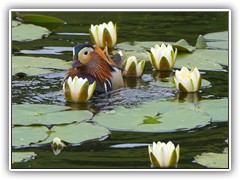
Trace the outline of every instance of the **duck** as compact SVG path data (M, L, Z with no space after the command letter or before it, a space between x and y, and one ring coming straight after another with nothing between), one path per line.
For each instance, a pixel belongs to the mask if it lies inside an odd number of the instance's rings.
M124 60L120 54L116 53L110 57L106 47L103 51L98 45L82 44L78 44L73 49L73 60L71 68L68 71L66 76L64 80L71 76L73 79L76 75L79 78L87 78L90 84L96 81L96 88L94 93L97 94L102 93L106 93L110 91L122 88L124 85L122 74L122 64Z

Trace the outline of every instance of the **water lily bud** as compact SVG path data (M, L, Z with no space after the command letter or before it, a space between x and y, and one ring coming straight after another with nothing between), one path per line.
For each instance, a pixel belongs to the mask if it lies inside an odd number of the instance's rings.
M150 161L153 166L156 167L164 168L176 166L175 165L178 163L180 154L180 147L178 144L176 148L175 149L175 145L170 141L166 144L163 142L158 141L157 143L153 142L153 145L149 145L148 148Z
M195 68L190 71L185 67L182 67L180 71L178 69L175 73L174 81L177 89L180 91L185 92L195 92L199 90L201 86L202 79L200 74L197 68Z
M53 140L51 145L54 153L56 155L58 155L65 146L66 148L66 145L62 142L60 138L56 137L53 139Z
M177 50L176 48L174 53L173 47L169 44L167 46L164 44L160 45L162 46L156 45L154 46L156 47L151 47L150 54L149 52L150 60L150 61L154 68L157 70L167 71L172 69L175 63L177 54Z
M135 56L132 56L125 60L125 61L123 65L123 75L125 76L138 77L142 75L144 69L145 63L145 61L143 60L139 62L137 60Z
M111 48L116 44L117 38L117 27L115 23L115 26L111 20L108 24L104 23L103 24L95 25L91 24L91 26L89 30L90 31L90 35L94 43L95 43L101 47L102 48L104 48L106 46L110 48Z
M85 102L89 100L92 96L94 92L96 87L96 83L95 81L91 84L89 85L87 78L78 78L76 75L74 78L70 77L64 82L63 87L63 92L65 97L67 101L76 102Z

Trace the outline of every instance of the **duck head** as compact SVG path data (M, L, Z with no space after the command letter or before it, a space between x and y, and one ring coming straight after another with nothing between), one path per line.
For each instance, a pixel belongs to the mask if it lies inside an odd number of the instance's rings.
M88 74L92 76L101 82L105 82L106 80L111 78L111 67L109 63L107 62L109 61L107 55L97 46L93 46L89 44L82 44L75 46L73 49L73 61L72 68L70 71L72 70L73 75L78 75L79 73L84 74Z

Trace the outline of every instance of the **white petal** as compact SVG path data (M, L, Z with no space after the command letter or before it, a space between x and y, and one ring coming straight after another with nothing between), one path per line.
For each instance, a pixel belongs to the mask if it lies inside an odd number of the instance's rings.
M129 57L126 61L125 69L127 72L129 68L132 63L136 63L134 64L137 65L137 60L135 56L133 56Z
M161 43L160 51L165 51L166 47L164 43L162 45Z
M138 77L142 75L144 69L144 65L142 64L145 64L145 61L143 60L137 64L136 71Z
M94 36L94 40L97 41L94 43L99 44L99 38L97 30L98 32L98 26L97 25L93 26L95 25L91 25L90 30L91 31L93 36Z
M193 73L195 75L196 79L199 79L200 78L200 74L197 68L194 68L192 72L190 73Z
M180 76L190 76L190 71L184 66L183 66L180 71Z
M117 39L117 36L115 27L113 23L112 22L111 20L107 25L106 27L108 30L112 39L112 44L115 44Z
M90 84L88 88L88 96L87 100L89 100L92 96L95 90L96 86L96 82L94 80L94 83Z
M105 26L101 24L101 25L98 26L98 35L99 45L100 47L104 47L105 46L105 42L103 42L103 34Z

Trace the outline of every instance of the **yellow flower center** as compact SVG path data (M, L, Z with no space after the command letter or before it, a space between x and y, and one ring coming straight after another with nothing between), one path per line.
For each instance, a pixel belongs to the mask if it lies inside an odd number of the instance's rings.
M191 75L190 77L190 74L183 74L182 77L182 79L187 79L185 78L190 79Z

